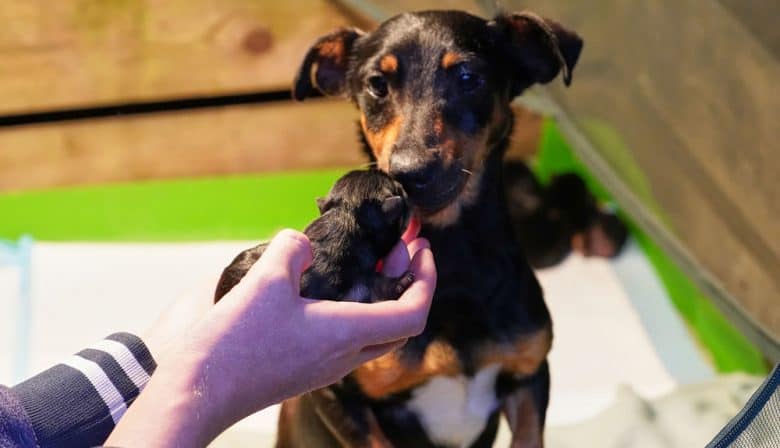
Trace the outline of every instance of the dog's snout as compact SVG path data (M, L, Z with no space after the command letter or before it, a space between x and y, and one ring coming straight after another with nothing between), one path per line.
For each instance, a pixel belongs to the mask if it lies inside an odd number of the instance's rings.
M430 150L430 149L434 149L438 147L440 143L440 139L438 136L431 134L425 136L424 141L425 146Z
M408 154L395 154L390 158L389 174L403 185L404 189L410 194L417 193L425 189L430 182L433 176L433 172L435 168L433 164L421 158Z

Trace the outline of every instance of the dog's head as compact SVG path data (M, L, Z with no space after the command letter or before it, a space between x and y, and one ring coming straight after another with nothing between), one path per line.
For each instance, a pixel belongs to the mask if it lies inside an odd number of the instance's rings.
M408 224L411 213L407 203L407 197L401 185L383 172L375 170L356 170L343 175L334 185L326 197L317 200L320 213L324 214L333 209L339 209L353 220L352 227L371 243L377 254L386 255L398 241Z
M388 173L403 185L417 211L429 217L444 213L454 205L456 210L476 196L482 165L490 150L510 133L512 120L509 102L532 84L549 82L562 72L567 85L583 43L577 35L554 22L529 13L503 14L490 21L459 11L428 11L399 15L383 23L373 32L367 33L354 29L340 29L319 39L307 53L294 84L294 97L300 101L316 90L328 95L349 98L359 107L362 132L379 169Z

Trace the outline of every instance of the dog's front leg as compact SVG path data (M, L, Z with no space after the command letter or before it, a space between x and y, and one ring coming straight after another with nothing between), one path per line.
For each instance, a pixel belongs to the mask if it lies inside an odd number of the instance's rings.
M511 448L543 448L543 433L547 407L549 399L549 371L547 361L545 361L537 372L529 379L528 383L512 392L504 401L502 410L508 421L512 434Z
M319 417L342 447L347 448L392 448L392 444L387 439L381 429L372 410L367 406L352 404L348 408L331 388L323 388L308 393Z

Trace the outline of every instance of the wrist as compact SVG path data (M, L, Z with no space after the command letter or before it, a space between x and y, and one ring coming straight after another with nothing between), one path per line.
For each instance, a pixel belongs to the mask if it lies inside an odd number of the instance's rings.
M202 367L204 363L196 356L172 356L162 360L143 392L127 412L107 441L106 445L129 446L171 446L194 447L205 446L223 430L217 423L214 413L217 408L216 401L205 385L205 376Z

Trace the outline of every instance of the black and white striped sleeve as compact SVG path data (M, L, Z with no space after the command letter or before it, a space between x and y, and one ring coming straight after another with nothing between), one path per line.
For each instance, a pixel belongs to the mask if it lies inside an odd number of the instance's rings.
M151 354L140 338L128 333L115 333L57 365L13 387L12 392L21 404L29 418L40 446L95 446L103 443L127 409L147 383L156 366Z

